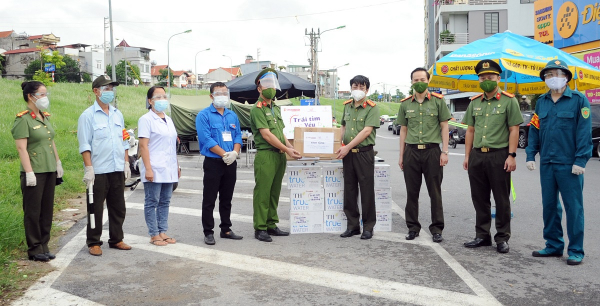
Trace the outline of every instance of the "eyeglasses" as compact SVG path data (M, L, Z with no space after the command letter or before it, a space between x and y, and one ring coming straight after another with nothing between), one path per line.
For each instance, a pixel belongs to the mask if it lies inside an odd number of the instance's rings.
M157 95L159 96L154 96L150 99L155 100L166 100L168 99L167 95Z
M228 96L229 94L229 92L227 91L216 91L211 94L214 96Z
M566 76L566 74L564 72L560 71L556 72L549 72L544 74L544 77L547 78L559 77Z
M50 96L50 93L49 92L43 93L44 92L41 92L37 93L32 94L37 97L46 97Z

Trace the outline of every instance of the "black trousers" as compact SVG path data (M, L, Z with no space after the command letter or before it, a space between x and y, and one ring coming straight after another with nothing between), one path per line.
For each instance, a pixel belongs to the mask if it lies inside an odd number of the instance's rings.
M375 190L374 192L374 150L355 153L350 152L343 158L344 194L344 212L347 218L347 229L352 230L360 230L360 214L357 201L359 191L358 187L360 187L363 228L364 231L372 231L376 223Z
M54 197L57 172L41 173L35 173L37 183L36 186L26 186L26 176L25 172L21 172L20 176L23 199L24 225L26 240L28 247L28 256L32 256L49 252L48 245L52 224Z
M125 219L126 211L124 195L124 174L121 170L116 172L101 174L96 174L93 189L94 208L95 220L90 221L95 222L95 229L91 229L89 222L87 228L87 238L86 242L88 246L99 245L104 244L101 240L102 230L102 219L104 208L104 202L106 202L108 212L109 230L109 245L113 245L122 241L124 237L123 229L122 227Z
M510 224L511 213L510 198L510 189L511 173L504 170L504 164L508 156L508 148L497 151L484 153L477 150L473 149L469 157L468 172L471 190L472 201L476 212L476 222L475 229L477 238L491 240L490 228L492 219L491 216L491 193L492 191L496 207L496 233L493 240L498 243L508 241L511 235Z
M232 199L236 181L237 169L237 161L228 166L223 161L221 158L215 158L205 157L203 167L204 171L203 188L202 215L202 222L204 235L214 234L213 228L215 224L213 213L218 193L219 197L219 212L221 221L220 226L221 232L225 233L231 231L232 224L230 219L232 204Z
M443 168L440 163L441 148L433 148L420 150L406 145L403 158L403 169L407 194L407 201L405 211L406 223L409 231L414 231L418 233L421 229L421 225L418 220L419 210L419 196L423 178L424 176L431 203L431 217L432 221L429 227L431 234L437 233L441 234L444 228L444 219L441 190L441 186L443 178Z

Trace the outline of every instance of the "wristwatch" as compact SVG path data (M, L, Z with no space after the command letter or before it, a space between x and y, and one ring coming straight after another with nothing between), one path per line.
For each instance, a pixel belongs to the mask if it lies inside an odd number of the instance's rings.
M508 155L514 157L512 158L516 158L516 154L517 156L516 152L510 153L509 151Z

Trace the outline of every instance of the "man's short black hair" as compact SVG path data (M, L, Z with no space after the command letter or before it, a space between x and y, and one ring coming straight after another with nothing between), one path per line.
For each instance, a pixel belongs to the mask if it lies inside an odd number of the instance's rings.
M210 86L210 93L211 95L214 91L214 88L219 87L227 87L225 83L221 82L216 82Z
M430 80L430 74L426 69L419 67L415 69L411 72L411 80L412 82L412 78L414 73L419 71L423 71L425 72L427 76L427 80Z
M362 75L357 75L350 80L350 86L352 87L353 84L361 85L365 85L367 89L367 91L370 87L370 82L368 78Z

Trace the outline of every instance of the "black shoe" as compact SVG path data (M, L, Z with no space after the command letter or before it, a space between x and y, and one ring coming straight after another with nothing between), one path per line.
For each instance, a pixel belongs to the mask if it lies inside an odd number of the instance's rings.
M346 231L341 234L340 233L340 237L344 238L351 237L355 235L359 235L361 234L360 230L353 230L347 229Z
M35 261L48 262L49 260L49 258L44 254L37 254L35 255L29 256L29 260Z
M46 258L47 256L49 260L52 260L56 258L57 257L53 254L49 252L47 252L43 254L46 255Z
M210 245L215 245L215 241L214 236L213 234L209 234L205 236L204 239L205 244Z
M267 232L268 231L264 231L258 230L260 231L255 231L255 238L259 240L260 241L268 242L272 242L272 239Z
M238 240L239 240L243 239L243 236L236 235L233 231L230 231L226 233L222 232L220 233L220 237L223 238Z
M441 233L434 233L432 236L432 241L436 243L439 243L443 241L443 238Z
M420 235L419 234L419 233L415 231L409 231L409 233L405 236L406 240L413 240Z
M272 229L267 229L267 234L275 236L287 236L291 233L280 230L277 226L276 228Z
M373 232L371 231L363 230L363 232L360 238L361 239L371 239L373 236Z
M508 253L509 251L509 246L507 242L505 241L503 242L497 243L497 252L502 253Z
M483 246L491 246L492 244L491 240L487 240L480 238L475 238L475 239L469 242L464 243L464 246L468 248L475 248Z

